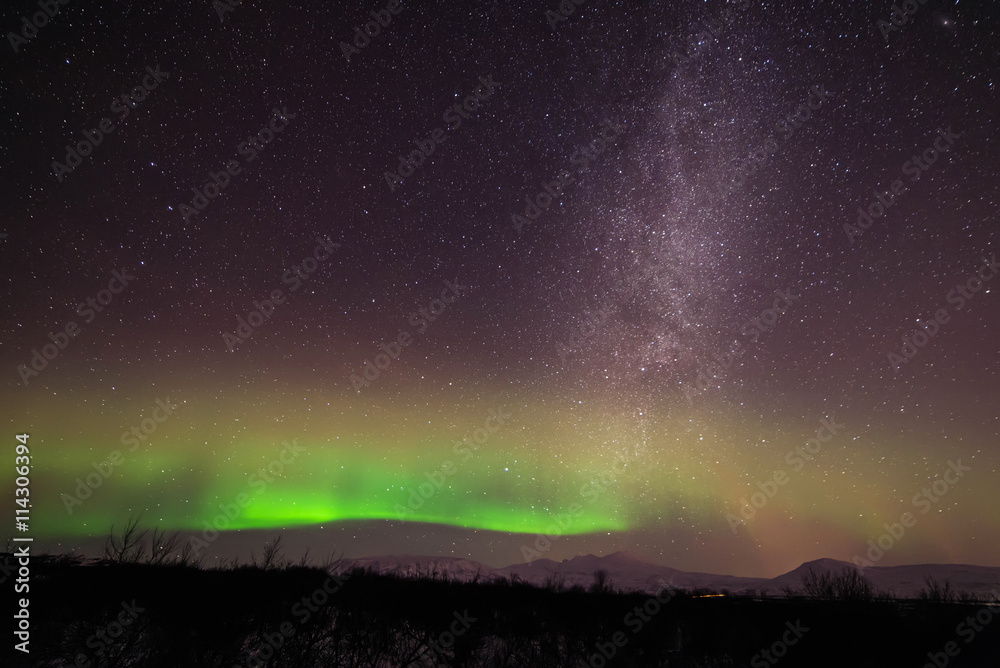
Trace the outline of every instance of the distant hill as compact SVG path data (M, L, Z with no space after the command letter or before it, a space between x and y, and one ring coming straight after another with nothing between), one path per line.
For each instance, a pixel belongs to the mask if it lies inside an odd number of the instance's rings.
M515 576L522 581L540 586L550 581L561 581L566 587L591 585L595 571L604 570L609 573L612 584L616 589L654 593L667 586L688 590L698 589L725 590L735 594L762 593L766 595L781 595L786 588L801 590L803 575L811 569L825 572L856 568L852 563L830 559L821 559L805 563L793 570L773 578L755 578L681 571L670 567L651 564L625 552L619 552L607 556L583 555L557 562L548 558L496 568L463 558L403 555L345 559L337 570L345 570L357 567L372 569L376 572L407 577L424 576L470 581L478 577L482 581ZM879 589L887 590L899 598L915 597L925 586L925 576L930 576L942 583L949 581L952 589L1000 600L1000 567L991 567L955 564L927 564L865 568L863 573Z

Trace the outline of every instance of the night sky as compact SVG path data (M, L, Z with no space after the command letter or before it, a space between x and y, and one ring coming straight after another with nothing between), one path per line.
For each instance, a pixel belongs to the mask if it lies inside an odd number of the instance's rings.
M563 2L486 2L378 2L344 10L327 3L66 3L31 39L13 38L39 5L19 0L3 9L0 233L3 439L27 431L32 445L33 532L39 549L94 552L109 527L142 513L142 524L202 537L226 507L239 509L203 554L246 553L282 531L297 551L462 556L493 565L516 564L557 521L565 527L539 555L558 559L626 550L650 561L689 570L771 576L820 556L851 560L909 511L915 520L878 564L965 563L1000 566L997 291L998 205L996 9L987 3L928 1L890 24L892 3ZM0 486L13 499L13 473Z

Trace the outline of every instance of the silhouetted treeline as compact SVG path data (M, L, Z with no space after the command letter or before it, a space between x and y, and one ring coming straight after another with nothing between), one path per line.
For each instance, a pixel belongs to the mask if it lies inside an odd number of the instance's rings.
M984 604L917 600L903 602L877 598L869 601L793 598L757 599L735 596L706 597L667 589L657 595L615 592L606 578L595 578L595 587L566 589L555 582L544 588L511 581L462 583L433 578L407 579L357 570L334 577L326 568L267 561L255 565L206 570L190 565L106 562L86 566L71 558L33 559L31 599L32 629L30 658L13 651L10 634L4 646L2 665L125 667L267 666L275 668L323 666L365 667L416 666L510 667L663 666L694 668L722 666L922 666L953 641L958 656L947 656L949 666L996 666L1000 652L1000 620L982 626L971 639L955 630L984 608Z

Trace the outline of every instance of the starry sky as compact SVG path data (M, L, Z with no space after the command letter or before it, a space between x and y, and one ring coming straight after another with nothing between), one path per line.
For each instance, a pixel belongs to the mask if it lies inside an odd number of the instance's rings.
M0 343L4 439L27 431L32 443L32 531L43 548L94 552L109 527L141 513L143 524L201 537L226 506L240 508L204 554L244 553L281 531L298 551L462 556L499 566L525 560L524 548L563 523L541 556L557 559L625 550L675 568L766 577L819 557L850 560L908 511L917 519L879 563L1000 563L997 289L998 211L996 9L972 2L928 2L891 25L892 3L660 2L559 2L382 2L345 9L315 1L269 4L153 1L139 5L100 2L63 5L30 39L13 38L39 6L22 0L4 7L0 216ZM13 499L11 474L0 485Z

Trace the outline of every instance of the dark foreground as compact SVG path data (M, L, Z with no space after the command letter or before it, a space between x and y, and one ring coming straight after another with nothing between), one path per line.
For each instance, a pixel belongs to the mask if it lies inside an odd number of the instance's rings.
M202 666L344 667L433 666L503 667L656 666L700 667L733 666L999 666L1000 657L1000 607L993 611L982 603L945 603L929 601L863 601L708 597L666 589L659 595L616 593L596 582L590 591L532 587L514 582L458 583L432 579L408 580L358 571L335 578L322 568L298 567L203 570L194 567L111 564L83 566L69 560L33 560L30 607L30 655L15 651L10 614L0 664L19 666L142 666L171 668Z

